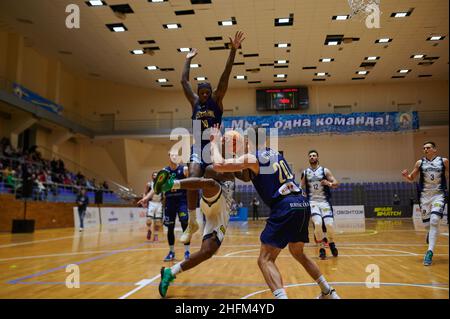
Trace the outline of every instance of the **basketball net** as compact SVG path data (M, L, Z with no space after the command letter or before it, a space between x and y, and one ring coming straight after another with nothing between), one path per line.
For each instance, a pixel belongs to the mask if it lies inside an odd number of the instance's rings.
M367 17L368 15L372 13L371 7L375 6L379 7L380 5L380 1L382 0L348 0L349 5L351 9L351 14L350 12L349 18L351 18L355 16L360 16L361 20Z

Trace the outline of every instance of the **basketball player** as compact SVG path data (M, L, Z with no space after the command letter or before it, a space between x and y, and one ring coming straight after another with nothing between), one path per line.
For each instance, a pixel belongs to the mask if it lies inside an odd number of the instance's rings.
M402 175L408 182L414 182L415 178L419 175L419 190L420 206L422 213L422 220L429 230L427 237L429 246L424 258L423 263L426 267L432 264L433 251L438 237L440 220L443 218L443 212L445 204L445 193L447 190L447 182L449 167L449 163L448 159L437 156L437 150L434 142L429 141L423 144L424 157L416 162L414 168L410 174L407 169L402 171Z
M287 295L284 289L281 274L275 263L280 251L288 246L291 254L305 269L308 273L318 284L321 290L320 299L339 299L337 293L327 282L316 264L304 253L304 244L309 242L308 233L308 226L311 212L307 198L303 196L302 191L297 184L294 176L286 160L280 153L265 146L265 141L261 141L261 148L256 149L256 154L247 153L235 159L223 159L219 153L217 145L212 144L214 168L217 172L235 172L245 170L248 180L251 180L260 197L270 207L271 212L266 225L260 237L261 245L258 263L265 279L275 298L280 299L287 299ZM258 146L258 134L256 134L256 145ZM251 145L247 145L247 149L255 148Z
M189 81L190 66L193 58L197 55L198 51L194 49L187 54L182 75L181 83L186 97L190 103L192 108L193 129L196 127L195 122L200 120L201 130L200 134L215 124L221 124L223 111L223 106L222 102L228 87L228 83L235 58L236 52L240 47L244 39L242 32L236 32L234 39L230 38L231 46L229 56L224 70L219 81L217 88L213 91L210 83L206 82L200 83L197 89L197 93L194 92ZM189 170L189 176L194 177L202 177L206 164L202 155L204 149L209 143L209 139L201 141L196 140L191 150L190 162L188 166ZM198 224L196 220L196 209L198 201L198 189L191 189L187 191L189 223L188 227L179 240L184 243L190 242L192 236L198 229ZM197 132L193 132L195 137ZM205 150L209 153L208 148Z
M158 172L153 172L151 181L147 183L145 191L143 196L148 196L149 199L147 209L147 217L146 224L148 229L147 234L147 239L151 240L153 233L153 241L158 241L158 234L162 219L163 216L162 211L161 195L155 194L153 189L156 176ZM141 205L141 202L139 200L138 205ZM144 205L141 206L145 207Z
M338 182L329 169L322 167L319 163L319 154L315 149L308 152L310 167L303 171L301 178L301 183L302 189L305 189L310 203L311 211L311 217L314 228L314 234L316 241L320 244L319 255L319 259L326 259L325 238L323 231L323 227L324 225L327 233L327 239L329 247L333 256L337 258L338 252L334 240L334 234L335 232L333 210L330 201L331 194L329 189L338 187Z
M170 250L164 261L173 261L175 258L175 252L174 248L175 240L174 230L175 228L176 216L178 216L183 231L187 228L188 224L187 205L186 190L172 190L164 194L165 201L164 210L164 225L168 228L167 235ZM169 151L169 166L164 168L170 175L174 175L178 181L187 177L188 171L187 167L179 164L179 159L178 154ZM188 242L184 244L185 249L184 258L189 260L190 254L189 249L191 244Z
M176 264L170 268L161 268L161 281L159 285L159 292L162 297L166 296L169 285L175 278L178 273L189 270L212 257L220 247L225 235L229 220L230 204L232 203L234 174L219 174L213 171L211 164L205 168L205 173L204 177L191 177L179 180L175 179L175 176L169 174L164 170L159 172L155 186L156 191L160 191L165 193L182 189L187 190L202 190L202 197L200 203L201 210L205 216L205 222L202 242L200 251L192 254L189 259Z

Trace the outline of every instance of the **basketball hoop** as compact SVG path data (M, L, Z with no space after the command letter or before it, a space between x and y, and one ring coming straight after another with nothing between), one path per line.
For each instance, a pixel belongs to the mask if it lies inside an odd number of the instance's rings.
M351 14L350 12L349 18L351 18L354 16L361 15L364 17L363 18L368 16L371 12L371 11L370 7L375 6L379 7L380 3L381 0L348 0L349 5L351 9Z

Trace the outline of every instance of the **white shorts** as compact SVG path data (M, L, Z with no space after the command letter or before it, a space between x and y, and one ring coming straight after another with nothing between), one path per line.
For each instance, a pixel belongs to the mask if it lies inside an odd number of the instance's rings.
M160 202L151 202L153 201L149 202L147 212L147 218L156 219L163 219L162 207L162 203Z
M432 213L437 215L442 218L444 210L445 202L444 193L434 193L429 194L423 192L420 197L420 207L422 214L422 221L427 224L430 220L430 218Z
M223 241L228 224L230 218L228 208L226 201L221 189L220 193L215 196L207 201L202 196L200 203L200 208L206 219L204 226L203 236L203 240L210 238L215 233L218 240L219 246Z
M311 214L311 218L312 217L316 215L320 216L323 218L334 218L332 208L328 201L323 201L319 202L317 201L310 201Z

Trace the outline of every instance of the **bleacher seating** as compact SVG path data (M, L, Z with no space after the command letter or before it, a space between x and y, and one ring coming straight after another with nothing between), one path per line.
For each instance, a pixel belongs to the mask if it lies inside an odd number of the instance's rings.
M63 185L57 187L56 192L49 189L47 193L46 197L39 199L45 201L52 202L71 203L75 203L77 195L78 190L71 186L61 186ZM118 195L111 191L103 191L103 204L124 204L128 202L118 196ZM0 193L12 193L11 189L7 188L4 182L0 182ZM86 194L88 196L90 204L95 204L95 192L91 191L87 191ZM35 186L33 190L33 195L32 199L37 199L37 191Z

